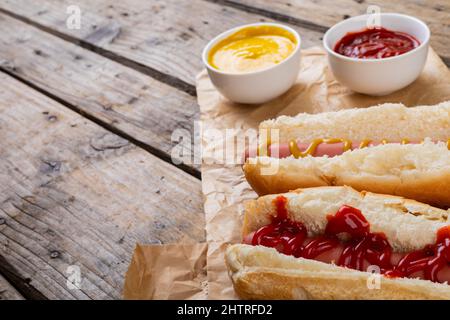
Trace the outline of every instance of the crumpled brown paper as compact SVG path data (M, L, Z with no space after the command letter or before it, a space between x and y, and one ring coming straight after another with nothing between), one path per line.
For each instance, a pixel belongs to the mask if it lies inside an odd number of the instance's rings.
M247 129L256 129L260 121L282 115L294 115L300 112L316 113L354 107L366 107L387 102L398 102L409 106L434 104L450 99L450 72L434 51L430 50L425 68L420 77L412 84L406 88L387 96L373 97L355 93L337 82L328 67L325 53L322 48L314 47L302 51L301 69L296 83L288 92L273 101L259 105L241 105L230 102L221 96L213 86L204 70L197 77L197 93L201 112L203 157L202 174L202 188L205 198L204 204L208 247L206 256L207 284L207 295L209 299L236 299L224 262L223 253L227 243L240 242L241 219L243 212L243 202L256 196L244 179L240 164L228 163L223 156L224 145L245 134ZM181 277L194 264L198 265L205 262L199 247L184 245L163 245L156 250L153 246L137 247L126 280L124 294L125 298L145 299L186 298L201 298L204 292L195 291L202 285L195 286L193 281L203 279L190 273L188 277ZM189 257L190 264L180 264L179 248L183 248L184 257ZM233 129L231 134L219 136L212 134L214 130L224 131L226 129ZM235 159L241 157L237 151ZM166 257L161 261L161 255ZM173 254L173 259L167 258Z
M206 288L206 257L207 243L200 243L198 244L137 245L134 252L126 277L123 294L125 299L206 299L207 295Z

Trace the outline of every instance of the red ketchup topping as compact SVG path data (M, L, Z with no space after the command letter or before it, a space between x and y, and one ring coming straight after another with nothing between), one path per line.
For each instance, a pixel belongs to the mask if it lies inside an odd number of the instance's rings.
M301 223L292 221L288 218L286 206L287 200L285 197L278 197L275 203L277 210L277 215L269 225L263 227L256 231L252 239L252 245L261 245L275 248L280 252L289 255L293 255L298 257L297 253L307 236L307 231L305 226Z
M402 255L400 260L393 262L392 255L392 248L384 234L370 232L370 225L359 209L344 204L335 214L327 216L328 222L323 235L314 237L308 239L306 227L300 222L293 221L288 217L287 204L287 197L279 196L273 201L278 212L270 224L262 227L253 234L251 241L251 245L261 245L275 248L281 253L309 259L321 260L319 256L335 251L339 253L336 260L332 261L337 265L366 272L368 266L375 265L379 267L382 274L389 277L416 277L420 273L420 278L437 282L444 282L449 279L439 279L439 272L444 268L450 266L450 225L438 230L436 243L419 250ZM345 242L337 235L345 235Z
M335 44L334 51L340 54L348 57L364 59L381 59L400 55L412 50L420 45L420 43L414 36L401 32L393 31L380 27L381 28L366 29L362 31L348 33L340 40Z

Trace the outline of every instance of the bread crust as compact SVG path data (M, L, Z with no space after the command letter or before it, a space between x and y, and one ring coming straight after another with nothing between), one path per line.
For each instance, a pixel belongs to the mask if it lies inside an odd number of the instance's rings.
M345 268L316 261L282 255L272 248L238 244L227 247L225 259L236 293L243 299L356 299L405 299L409 300L420 299L450 299L450 286L446 284L435 283L428 281L415 279L379 277L379 287L373 282L376 278L370 273L352 270Z
M306 259L283 255L272 248L239 244L228 246L225 259L235 290L241 298L248 299L450 299L450 286L425 280L405 278L393 278L379 277L380 289L370 289L367 283L374 279L373 274ZM289 199L287 205L289 218L304 223L311 235L323 233L327 223L327 215L334 212L343 204L349 204L361 210L371 226L371 231L384 233L396 253L420 249L436 241L436 229L449 224L449 211L440 209L412 200L405 199L400 197L362 192L345 187L324 187L300 189L282 195ZM268 195L246 203L243 230L243 237L269 223L276 213L273 199L279 195Z
M301 113L293 117L281 116L276 119L260 122L259 129L278 129L280 142L285 143L292 139L299 139L303 141L309 141L316 138L342 138L356 141L364 139L398 141L406 138L412 141L420 141L427 137L434 140L445 141L450 138L450 100L431 106L425 106L407 107L402 104L387 103L366 108L358 108L313 114Z

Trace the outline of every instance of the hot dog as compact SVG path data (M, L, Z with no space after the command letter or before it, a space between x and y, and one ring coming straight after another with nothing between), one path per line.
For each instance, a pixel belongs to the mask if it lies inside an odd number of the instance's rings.
M450 233L449 212L414 201L396 197L356 191L349 187L322 187L297 190L289 193L265 196L247 203L243 229L243 244L231 245L226 251L226 262L236 291L242 298L271 299L313 298L318 299L426 299L450 299ZM380 285L377 289L370 288L367 283L373 275L373 269L378 273Z
M257 150L250 150L246 155L246 159L243 169L248 182L259 195L287 192L297 188L348 185L360 191L364 190L374 192L402 196L447 209L450 205L450 100L434 106L422 106L408 108L399 104L388 104L362 109L350 109L319 114L300 114L294 117L282 116L276 119L264 121L260 125L260 130L277 133L277 142L263 141ZM267 167L276 169L264 172Z

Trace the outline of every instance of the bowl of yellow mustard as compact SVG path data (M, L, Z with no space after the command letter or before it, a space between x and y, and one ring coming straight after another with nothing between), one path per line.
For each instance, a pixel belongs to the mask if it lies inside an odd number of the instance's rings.
M269 101L286 92L296 81L300 67L300 37L295 30L282 24L270 23L257 23L242 26L229 30L219 35L209 42L203 51L202 58L212 82L219 92L228 99L238 103L257 104Z

